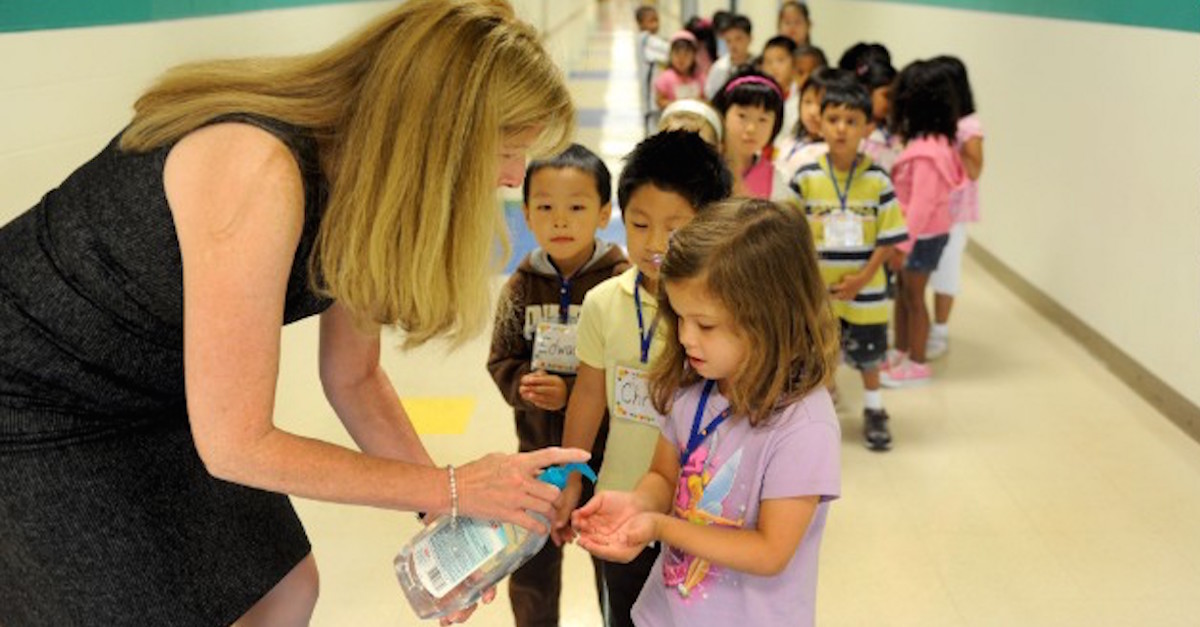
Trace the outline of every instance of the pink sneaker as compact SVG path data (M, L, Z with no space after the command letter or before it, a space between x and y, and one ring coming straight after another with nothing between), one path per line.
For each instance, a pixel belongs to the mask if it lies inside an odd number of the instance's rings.
M881 366L881 370L884 371L889 370L907 359L907 353L894 349L889 349L886 351L884 364Z
M906 358L903 361L881 372L881 383L884 387L893 388L909 387L927 384L931 381L932 369L927 365L918 363Z

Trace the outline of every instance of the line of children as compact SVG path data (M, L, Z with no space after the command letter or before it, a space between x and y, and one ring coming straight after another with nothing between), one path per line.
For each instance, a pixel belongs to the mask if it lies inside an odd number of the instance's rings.
M618 196L627 236L627 251L635 267L591 290L584 299L577 334L578 367L574 389L568 402L562 445L593 449L606 408L611 418L597 490L631 490L649 467L659 436L658 413L648 399L646 372L669 339L658 325L656 294L659 288L659 268L667 251L670 234L688 223L709 204L730 195L731 177L716 152L693 132L675 131L660 133L643 140L628 157L619 179ZM641 590L656 556L651 549L628 564L605 562L601 568L605 622L609 627L631 625L630 611ZM573 536L569 518L581 499L582 479L574 473L562 494L552 533L559 543Z
M636 559L651 543L662 542L653 570L632 612L639 626L813 625L815 618L816 578L819 547L831 501L840 495L840 434L837 416L823 384L835 368L837 333L804 219L792 210L762 200L740 199L712 206L674 235L660 272L659 309L666 334L662 355L653 363L650 390L656 409L664 415L651 466L632 489L600 492L572 517L582 548L614 562Z

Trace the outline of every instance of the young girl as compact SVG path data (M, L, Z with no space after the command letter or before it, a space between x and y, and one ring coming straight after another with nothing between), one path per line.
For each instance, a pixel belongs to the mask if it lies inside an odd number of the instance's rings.
M806 46L811 44L811 29L812 25L808 8L805 3L792 0L782 3L778 14L777 27L780 35L786 36L800 46Z
M932 372L925 362L929 320L924 295L930 274L936 269L947 242L952 221L949 208L951 192L967 179L961 161L953 146L958 117L958 106L949 72L931 61L917 61L906 67L897 79L893 99L892 130L907 142L893 169L894 188L905 213L909 239L895 248L902 253L890 261L893 271L899 271L899 291L895 306L895 356L889 359L881 373L881 384L890 387L900 387L928 382Z
M782 126L784 97L779 85L774 80L759 72L749 70L735 75L720 88L712 103L721 115L724 128L724 158L734 177L734 195L747 196L765 199L783 199L788 197L786 181L772 163L773 150L772 143Z
M955 87L959 108L955 147L962 161L968 181L951 193L950 210L953 223L949 239L938 268L931 276L930 285L934 292L934 321L927 343L927 359L936 359L948 350L948 321L955 297L959 291L962 257L967 241L967 224L979 220L978 195L978 181L983 165L983 128L977 115L965 65L957 57L943 56L932 60L949 70Z
M713 206L675 234L660 272L659 315L672 341L652 368L650 389L655 406L666 415L652 466L633 492L601 492L573 516L581 547L608 560L629 560L652 541L664 544L632 613L638 626L813 625L817 558L830 501L840 496L840 434L837 417L824 384L835 368L838 330L818 268L811 236L802 214L765 201L740 199Z
M672 102L682 99L694 99L702 97L705 78L699 70L696 63L697 41L694 35L683 29L672 36L670 42L669 65L654 81L656 101L659 108L664 108Z

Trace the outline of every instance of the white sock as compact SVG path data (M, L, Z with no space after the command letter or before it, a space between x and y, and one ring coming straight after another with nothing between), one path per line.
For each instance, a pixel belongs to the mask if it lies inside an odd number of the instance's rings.
M876 410L883 410L884 408L882 394L882 390L864 390L864 394L863 396L865 409Z
M943 339L948 338L948 323L944 324L934 323L931 327L929 335L936 338Z

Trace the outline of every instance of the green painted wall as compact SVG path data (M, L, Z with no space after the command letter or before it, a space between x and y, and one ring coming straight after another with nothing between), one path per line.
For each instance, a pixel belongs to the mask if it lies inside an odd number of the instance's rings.
M1200 32L1200 4L1191 0L878 0L886 2L930 5L943 7L1093 22L1098 22L1192 32Z
M9 32L93 26L155 21L325 4L348 3L360 0L0 0L0 32Z

